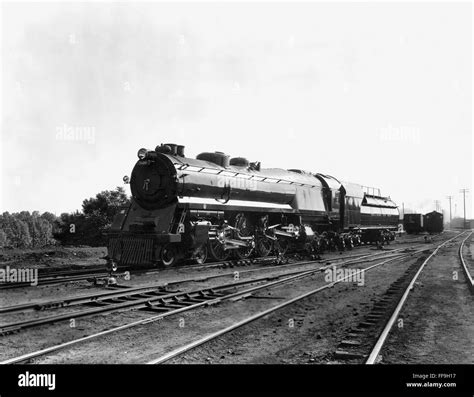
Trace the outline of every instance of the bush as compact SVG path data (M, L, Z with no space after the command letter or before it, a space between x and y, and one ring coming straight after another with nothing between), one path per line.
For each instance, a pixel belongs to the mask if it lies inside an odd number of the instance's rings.
M82 212L63 213L59 218L47 211L40 215L36 210L32 213L25 211L11 214L7 212L0 215L0 248L11 247L21 248L40 247L60 243L66 245L79 245L102 246L106 244L106 240L104 234L110 226L116 213L119 208L130 204L130 200L122 187L118 187L114 190L99 192L95 198L90 198L83 201Z
M104 191L97 194L95 198L90 198L83 201L83 212L67 213L61 214L59 225L59 231L55 234L55 238L65 245L80 245L101 246L106 245L106 240L105 233L112 223L113 219L119 208L130 204L130 200L122 187L118 187L114 191Z
M9 247L27 248L34 247L39 247L55 243L52 233L53 223L44 219L36 212L31 214L27 211L10 214L6 212L0 215L0 248Z

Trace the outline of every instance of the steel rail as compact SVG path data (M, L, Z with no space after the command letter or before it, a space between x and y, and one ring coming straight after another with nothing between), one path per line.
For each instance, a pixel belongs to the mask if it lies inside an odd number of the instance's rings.
M135 269L129 268L122 268L120 273L114 273L106 272L105 270L93 269L89 272L85 269L81 269L76 274L74 271L70 272L65 271L52 274L47 273L43 276L39 277L37 286L42 286L86 280L94 278L103 278L108 276L121 277L126 272L137 275L143 275L151 273L162 272L169 270L196 269L206 268L210 266L218 267L227 264L234 265L238 265L245 260L235 260L235 261L218 262L205 265L196 265L182 266L178 268L147 268L139 268ZM17 282L13 283L5 282L0 282L0 289L12 289L32 286L31 282ZM274 260L277 257L263 257L250 260L246 260L250 264L259 264Z
M273 261L278 257L275 256L267 256L258 258L231 260L198 265L198 264L180 266L178 267L152 269L154 268L145 269L141 268L135 269L122 268L120 273L114 274L112 276L118 277L126 271L139 275L160 272L164 272L172 270L188 270L203 269L226 266L231 267L237 266L245 264L249 265L262 264ZM77 271L67 271L49 272L39 275L36 286L42 286L81 281L96 278L104 278L112 274L104 269L82 269ZM30 282L16 282L12 283L6 282L0 282L0 289L13 289L33 286ZM357 254L355 255L329 259L330 260L341 260L348 257L357 257L365 254ZM325 260L321 259L318 261L322 262Z
M463 257L463 250L465 242L472 236L473 232L471 231L469 234L462 242L459 249L459 257L461 261L462 267L469 286L471 292L474 292L474 281L471 275L466 262L465 261Z
M98 272L90 272L92 273L65 277L62 276L49 278L38 278L37 285L32 285L31 282L4 282L0 283L0 289L12 289L26 287L51 285L70 282L86 280L90 278L96 277L105 277L110 274L104 271L100 273Z
M347 276L340 280L314 290L292 299L288 301L254 315L230 326L184 346L174 350L158 358L147 363L148 364L159 364L167 361L183 353L201 345L209 341L217 338L233 330L241 327L260 318L302 299L332 287L342 281L351 276ZM420 253L425 252L431 248L425 248L420 250L400 255L392 259L387 260L356 272L356 274L361 272L369 271L388 262L395 260L400 259Z
M67 271L68 270L46 271L38 277L38 286L52 285L56 284L87 280L94 277L107 277L111 273L96 267L89 269L83 269ZM274 256L231 260L201 264L193 264L189 265L175 266L168 268L140 268L134 269L126 267L118 270L122 271L131 271L137 274L143 273L143 274L167 271L171 270L202 269L217 267L227 266L231 267L243 264L263 264L266 262L273 261L278 257ZM14 283L0 282L0 289L12 289L31 286L31 282L16 282ZM319 259L315 261L323 262L330 260L340 260L348 258L354 258L366 254L355 254L353 255L348 255L337 258ZM403 248L390 250L393 252L404 249ZM353 248L362 248L363 246Z
M425 260L421 265L409 284L395 309L379 337L367 359L365 364L371 365L375 363L380 352L394 324L397 319L400 312L408 297L411 290L412 290L415 283L425 266L438 251L445 245L455 239L461 236L465 232L462 232L450 239L445 241L439 245L437 247Z
M235 275L235 271L231 272L209 276L171 281L166 283L147 285L139 287L131 287L124 290L93 293L92 294L75 296L59 300L28 303L12 306L0 307L0 313L11 313L29 311L41 311L47 309L55 309L96 302L109 299L137 295L147 293L157 292L160 288L164 288L168 286L193 282L203 282L211 279L231 276ZM297 267L321 262L319 261L305 261L282 265L271 266L262 268L239 271L239 275L276 269L282 269L286 267ZM345 265L379 259L382 254L388 257L398 251L405 250L405 248L388 251L381 253L370 254L342 263ZM363 261L361 259L369 257L373 258ZM335 264L330 264L327 267ZM342 258L335 258L339 260Z
M294 277L311 272L319 272L320 268L304 271L298 271L287 273L280 275L267 276L254 279L250 279L202 289L189 291L183 291L144 297L137 299L109 303L104 306L74 311L66 313L42 317L24 321L4 324L0 324L0 334L3 334L24 329L70 319L75 318L80 318L97 314L111 313L117 311L137 309L144 309L151 306L153 302L157 302L168 299L174 299L185 298L189 295L204 294L209 294L215 291L221 291L237 287L242 285L251 284L274 279L284 277L290 274ZM102 302L106 299L92 301L95 302ZM118 299L116 297L108 299Z
M158 321L166 317L205 306L214 305L226 300L244 296L261 289L269 288L275 285L281 284L293 281L321 271L321 268L300 272L297 274L284 279L271 282L270 283L240 291L210 300L197 303L192 305L156 315L107 330L94 334L40 350L2 361L0 364L9 364L18 363L59 350L73 345L133 327ZM384 261L369 268L381 265L406 256L414 255L414 253L401 254L395 258L391 258Z
M276 275L270 275L252 279L244 280L198 290L170 292L161 292L158 288L154 291L152 290L147 293L140 289L132 294L128 291L113 292L106 296L91 300L80 298L76 300L76 304L64 305L61 307L71 307L79 304L103 302L104 306L74 311L66 313L10 323L0 325L0 334L4 334L18 331L36 326L43 325L74 318L78 318L100 314L110 313L118 311L144 309L148 308L153 302L162 301L166 299L175 299L190 297L187 295L208 294L218 291L234 288L239 286L277 279L284 277L296 277L309 275L324 270L331 265L308 270L299 270ZM342 262L339 266L357 263L361 260L353 261ZM107 300L115 300L119 298L123 298L127 300L109 303ZM153 296L141 297L139 295L153 293ZM392 254L384 258L396 256L396 254ZM58 304L58 301L50 304ZM134 298L135 294L139 297ZM307 262L308 265L313 262ZM167 302L170 304L174 302Z
M176 349L158 358L148 362L147 364L160 364L169 360L179 355L203 344L209 341L217 338L227 333L243 326L259 319L289 305L332 287L337 284L353 276L354 275L349 275L333 282L317 288L280 304L251 316L243 320L216 332L199 339L186 345ZM368 271L392 261L414 255L422 252L425 250L422 250L415 253L402 254L394 258L388 259L363 269L356 271L356 274Z

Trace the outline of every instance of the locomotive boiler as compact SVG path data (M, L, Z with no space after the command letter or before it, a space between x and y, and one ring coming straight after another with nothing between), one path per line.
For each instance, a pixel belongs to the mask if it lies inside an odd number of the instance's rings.
M120 209L109 231L108 256L110 261L120 265L157 265L170 266L182 259L192 259L202 264L208 257L221 261L230 257L247 258L252 255L267 256L272 252L283 254L289 249L313 253L329 249L351 247L360 241L381 243L393 239L398 223L398 210L396 204L388 198L353 183L344 183L329 175L293 169L262 168L259 162L250 162L241 156L233 158L221 152L207 152L199 154L196 159L185 157L184 146L173 144L161 144L153 150L140 149L130 179L132 199L129 207Z

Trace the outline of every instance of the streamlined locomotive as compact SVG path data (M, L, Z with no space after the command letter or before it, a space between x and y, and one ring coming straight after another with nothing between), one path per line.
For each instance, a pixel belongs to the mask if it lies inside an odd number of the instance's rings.
M109 261L119 266L156 265L170 266L182 259L192 259L202 264L208 257L221 261L230 257L247 258L252 255L266 256L271 253L282 254L290 249L314 254L329 249L343 249L362 242L382 244L393 239L399 223L399 213L396 204L388 197L382 197L380 193L357 184L342 182L332 176L293 169L262 168L259 162L252 163L242 157L233 158L221 152L207 152L199 154L196 159L184 157L184 146L172 144L161 144L153 150L140 149L130 179L124 176L124 181L130 183L132 198L130 206L119 210L109 232L108 255Z

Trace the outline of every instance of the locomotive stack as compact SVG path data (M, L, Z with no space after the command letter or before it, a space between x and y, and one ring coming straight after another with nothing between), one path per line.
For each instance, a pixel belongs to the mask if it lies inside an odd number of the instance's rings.
M182 259L192 259L202 264L209 257L215 260L225 260L230 257L247 258L252 255L266 256L272 253L281 254L289 250L312 254L331 249L343 249L362 242L382 244L394 239L400 217L397 206L389 197L382 197L379 191L369 190L358 184L342 182L332 176L295 169L262 168L259 162L252 163L241 157L232 158L221 152L199 154L195 160L184 156L184 146L172 144L161 144L153 150L141 149L130 179L132 198L130 206L119 211L110 230L108 250L109 263L119 265L172 265Z

